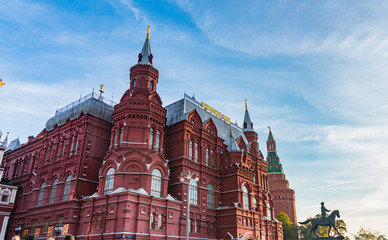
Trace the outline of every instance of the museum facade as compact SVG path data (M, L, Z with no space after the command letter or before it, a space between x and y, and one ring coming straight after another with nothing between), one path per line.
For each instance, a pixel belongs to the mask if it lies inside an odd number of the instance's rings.
M55 226L61 226L60 239L68 233L79 239L184 239L188 229L189 239L251 239L282 240L282 226L274 217L275 210L268 182L268 164L259 148L258 135L254 130L246 104L243 127L233 124L228 117L205 103L186 95L181 99L164 107L157 91L159 72L153 65L153 59L148 33L137 63L130 70L130 87L125 91L118 104L114 104L100 94L92 93L57 111L55 115L47 121L46 126L36 137L29 137L28 142L17 148L5 152L1 167L5 169L5 177L14 185L19 186L14 212L11 218L7 240L15 235L15 226L21 226L21 237L29 235L37 239L46 239L56 235Z

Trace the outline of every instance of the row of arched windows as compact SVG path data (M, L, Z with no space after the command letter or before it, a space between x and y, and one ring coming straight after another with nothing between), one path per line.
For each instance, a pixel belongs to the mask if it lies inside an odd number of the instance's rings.
M72 176L70 175L68 175L65 181L65 185L64 185L62 201L64 201L68 200L70 194L71 184L71 180ZM57 194L58 179L55 179L51 187L51 191L50 195L49 204L55 203L54 202L55 198ZM37 202L37 206L41 206L42 204L46 188L46 184L44 181L41 185L39 193Z
M194 143L194 147L193 145L193 141L190 140L189 145L188 156L190 160L194 160L194 162L198 163L199 161L199 147L198 143ZM214 150L212 149L206 148L205 163L208 166L215 166L214 157ZM194 155L194 159L193 157Z
M243 186L242 190L242 194L243 198L242 197L243 203L243 209L245 210L249 210L250 208L249 198L249 194L248 190L246 186ZM268 218L272 219L272 214L271 207L268 201L266 201L267 215ZM255 209L257 206L257 201L255 197L253 197L253 204L252 208Z
M54 144L49 144L46 151L45 157L44 164L48 164L52 159L59 160L64 156L66 148L66 139L63 139L57 144L56 153L55 155L54 150ZM70 145L68 150L68 156L76 155L77 153L79 141L79 134L75 135L72 136Z
M155 229L162 230L163 228L163 214L159 214L157 215L154 213L150 213L150 229ZM157 227L156 229L155 223L156 217L157 219Z
M162 175L159 169L155 169L152 171L151 188L151 195L154 196L159 197L161 196L162 184ZM114 178L115 171L113 168L109 168L107 172L106 173L104 188L104 194L109 194L113 192Z

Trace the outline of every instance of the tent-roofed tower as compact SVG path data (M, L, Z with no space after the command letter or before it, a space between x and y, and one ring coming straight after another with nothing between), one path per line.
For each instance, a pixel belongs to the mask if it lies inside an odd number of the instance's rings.
M295 194L294 190L289 188L289 183L287 179L283 170L282 165L278 156L276 146L276 142L274 138L270 126L269 129L269 133L267 141L267 162L268 168L267 172L268 178L269 189L272 196L275 209L275 215L277 216L279 212L284 212L290 217L290 221L296 224L297 220L295 206Z
M113 115L113 127L111 133L111 140L109 150L100 171L100 177L99 194L108 193L107 188L110 192L120 187L127 189L137 190L142 188L148 193L152 193L151 181L155 173L161 180L161 188L157 193L158 196L166 197L168 177L167 162L164 156L164 145L165 133L166 111L162 106L162 102L160 97L156 90L158 82L159 72L153 65L148 25L147 36L142 49L138 56L138 62L130 68L130 88L126 90L121 99L119 104L115 105ZM113 175L112 186L107 186L106 180Z

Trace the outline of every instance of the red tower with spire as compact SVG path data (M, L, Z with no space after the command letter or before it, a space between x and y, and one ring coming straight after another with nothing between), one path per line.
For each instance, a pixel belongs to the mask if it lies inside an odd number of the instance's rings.
M113 127L111 133L111 139L108 153L104 159L104 163L100 171L100 175L99 194L103 194L109 188L104 184L106 181L107 173L114 176L114 181L113 189L120 187L134 189L144 188L147 192L151 192L151 186L152 172L156 169L161 176L162 191L157 195L165 197L167 193L168 177L167 162L164 157L164 143L165 133L166 111L162 106L162 102L156 90L158 82L159 72L152 64L152 56L149 39L149 25L148 27L147 36L141 52L139 55L138 63L130 68L130 87L123 95L119 104L115 105L113 115Z
M289 188L289 181L287 180L280 161L277 151L276 146L276 142L274 138L270 126L269 129L269 133L267 141L267 159L268 169L267 173L268 175L268 182L271 195L272 194L276 217L279 212L285 212L289 217L291 222L297 224L297 219L295 205L295 194L294 190Z

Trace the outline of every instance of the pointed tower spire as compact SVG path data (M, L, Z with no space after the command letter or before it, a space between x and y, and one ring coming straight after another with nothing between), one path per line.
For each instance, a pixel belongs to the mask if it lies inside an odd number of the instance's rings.
M150 27L148 24L147 32L147 36L145 41L141 52L139 53L138 58L138 64L152 65L152 60L153 56L151 52L151 50L149 38L149 31Z
M279 173L284 174L284 172L278 155L276 149L276 142L273 137L272 132L270 127L268 125L269 133L267 143L267 161L268 169L267 173L269 174L274 173Z
M245 113L244 117L243 130L244 132L251 131L253 132L254 131L253 126L253 122L252 124L251 119L248 111L247 104L247 100L245 100Z

